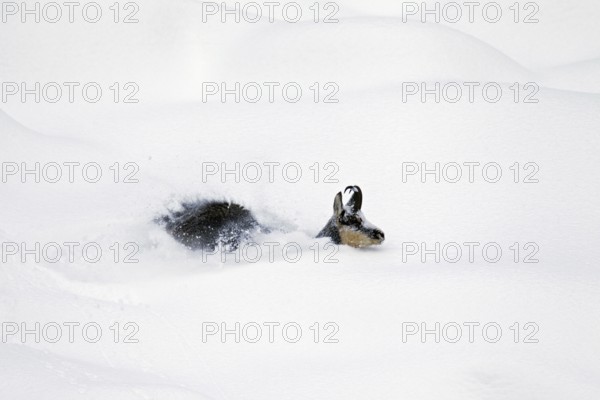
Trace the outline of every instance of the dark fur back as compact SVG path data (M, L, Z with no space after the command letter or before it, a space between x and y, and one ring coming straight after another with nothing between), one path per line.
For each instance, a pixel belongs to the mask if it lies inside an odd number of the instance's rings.
M193 249L205 249L214 250L219 244L231 249L236 249L241 242L249 239L254 231L261 228L260 224L256 221L251 212L238 204L219 201L199 201L191 203L182 204L183 210L174 212L162 218L166 229L176 240Z
M341 244L341 238L337 227L335 221L335 217L332 217L328 222L324 228L318 233L317 238L329 237L334 244Z

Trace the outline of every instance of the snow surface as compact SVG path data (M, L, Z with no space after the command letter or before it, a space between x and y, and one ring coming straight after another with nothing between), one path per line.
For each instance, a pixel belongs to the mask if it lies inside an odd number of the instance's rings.
M400 2L350 0L340 3L339 24L289 23L225 24L201 22L201 2L145 0L140 6L140 24L114 24L108 19L96 24L0 24L1 81L63 81L138 82L140 104L5 102L0 113L0 162L96 162L104 166L132 161L139 165L138 184L114 184L107 178L98 183L22 183L14 179L0 185L0 238L3 243L98 242L107 253L111 244L133 242L139 245L138 264L115 263L109 256L96 263L62 260L57 263L11 260L0 263L0 313L2 323L97 322L104 331L99 343L34 341L12 336L0 345L0 397L14 399L522 399L598 399L600 395L600 318L598 226L600 97L600 8L597 1L540 1L540 24L403 23ZM236 199L262 219L283 229L258 240L300 243L305 254L298 263L263 258L255 263L208 259L179 245L151 220L181 200L196 197ZM313 262L310 245L331 214L334 195L348 185L362 186L364 215L387 234L383 246L371 249L339 248L336 263ZM201 88L204 81L261 81L338 82L339 104L315 104L307 98L298 103L202 103ZM498 103L402 103L402 81L497 81L506 89L514 82L538 82L538 104L516 104L505 98ZM506 173L515 161L539 164L538 184L514 184L507 178L497 183L402 183L402 162L499 162ZM202 182L202 162L272 162L299 162L307 176L299 182ZM402 262L402 242L499 242L507 253L500 262L421 263L416 257ZM496 322L504 329L501 341L491 344L476 335L475 343L420 342L417 335L402 342L403 322L446 322ZM277 334L274 342L201 341L203 323L297 322L304 333L299 343L288 343ZM513 263L508 248L514 242L539 244L538 264ZM313 183L308 167L317 162L339 164L338 183ZM313 343L311 324L337 323L339 343ZM110 325L136 322L138 343L113 343ZM538 343L514 343L509 326L536 322Z

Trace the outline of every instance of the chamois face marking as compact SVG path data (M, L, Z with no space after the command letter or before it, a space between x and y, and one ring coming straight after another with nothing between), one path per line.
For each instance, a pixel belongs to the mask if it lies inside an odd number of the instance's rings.
M362 204L362 192L358 186L346 187L346 191L352 191L352 196L344 207L342 200L342 193L340 192L334 197L334 214L322 230L317 237L330 237L335 244L343 244L358 248L381 244L385 238L382 231L367 221L361 210Z

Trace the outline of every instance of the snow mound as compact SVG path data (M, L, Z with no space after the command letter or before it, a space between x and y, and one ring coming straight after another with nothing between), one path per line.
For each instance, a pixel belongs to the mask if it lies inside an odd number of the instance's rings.
M449 27L411 23L403 24L399 18L381 18L371 17L346 19L343 24L325 25L306 23L291 27L278 25L254 30L224 53L231 55L222 60L220 69L226 77L242 77L259 81L275 80L288 81L304 80L309 81L328 80L340 83L344 89L382 86L385 82L397 83L410 81L447 80L502 81L510 82L530 79L531 74L516 62L482 41ZM267 43L259 38L268 34L271 38Z

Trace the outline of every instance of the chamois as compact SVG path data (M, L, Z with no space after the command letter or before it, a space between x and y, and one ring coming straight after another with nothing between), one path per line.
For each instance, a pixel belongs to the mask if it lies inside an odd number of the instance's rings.
M158 221L164 223L166 231L172 235L175 239L191 249L200 249L213 250L220 245L235 251L242 242L249 241L255 232L269 233L270 229L260 224L254 217L251 212L239 204L220 201L209 201L203 200L190 203L183 203L181 211L172 212L168 215L162 217ZM362 201L362 192L358 186L349 186L345 191L352 191L352 195L345 207L342 202L342 193L338 192L334 200L334 214L316 237L329 237L333 243L359 247L382 244L384 237L383 232L368 222L361 211Z
M349 186L344 190L352 192L352 196L344 207L342 200L342 193L338 192L334 199L333 209L334 211L333 215L322 230L318 233L317 238L324 237L329 237L336 244L342 244L354 247L364 247L381 244L385 239L383 231L379 229L366 220L361 210L363 197L361 189L357 186Z

